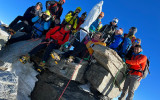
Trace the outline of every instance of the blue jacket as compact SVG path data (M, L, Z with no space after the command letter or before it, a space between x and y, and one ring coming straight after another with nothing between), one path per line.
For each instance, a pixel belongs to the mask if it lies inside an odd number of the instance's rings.
M98 19L94 21L91 25L89 29L91 32L96 32L96 31L99 26L101 22L101 19Z
M114 35L114 40L109 47L115 50L116 51L118 50L116 50L118 46L122 43L123 40L122 35Z
M40 37L41 37L44 30L48 30L50 26L51 21L49 20L50 21L41 20L43 19L38 17L40 16L35 16L37 17L32 18L32 22L34 22L34 23L33 27L32 32L34 31L34 33L35 33Z

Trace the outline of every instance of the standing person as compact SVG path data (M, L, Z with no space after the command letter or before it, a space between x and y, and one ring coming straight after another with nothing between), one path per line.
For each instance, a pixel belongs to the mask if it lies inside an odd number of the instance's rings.
M34 38L35 39L36 38L40 38L42 35L44 31L44 30L48 30L50 26L50 22L51 24L50 19L50 13L47 9L47 11L43 13L41 17L37 16L33 18L32 17L32 22L36 23L31 28L30 30L32 31L27 34L25 34L19 37L13 38L11 38L8 42L8 44L10 44L21 41L28 40Z
M52 20L55 21L55 19L59 19L59 21L63 11L62 5L65 3L65 0L59 0L59 2L55 1L46 1L46 10L47 8L50 12L52 16Z
M141 45L141 39L137 38L133 41L133 42L131 47L128 52L126 56L126 59L130 60L132 56L132 55L134 52L134 47L137 45Z
M84 12L79 19L78 22L76 30L76 32L80 30L80 25L84 23L85 19L87 16L87 12Z
M118 29L120 30L116 30L114 35L111 37L113 37L113 41L109 46L110 48L118 52L117 47L118 49L118 46L122 43L123 39L123 35L122 37L123 33L123 29L121 28Z
M115 33L116 29L118 26L117 25L119 20L117 19L119 18L115 18L112 20L113 21L109 23L111 24L107 24L103 26L100 30L100 32L102 32L105 44L106 43L108 44L106 45L110 45L113 41L112 38L111 38L114 33Z
M69 11L65 17L65 18L62 23L64 25L69 24L73 25L72 26L71 30L76 30L78 22L78 15L81 11L82 10L81 7L77 7L75 11L73 12L74 11Z
M46 62L48 59L50 55L54 48L55 49L59 49L61 46L62 45L66 42L67 42L69 38L70 28L71 30L71 25L67 24L65 27L57 26L54 28L48 31L48 34L47 32L45 40L42 40L42 43L37 46L28 53L28 54L24 56L23 55L21 59L22 61L24 60L28 61L32 55L37 53L40 50L44 48L45 48L44 56L43 56L42 60L39 65L39 66L44 67Z
M97 32L95 31L99 31L102 27L102 26L101 22L102 24L101 20L104 16L104 14L105 13L101 12L97 19L92 23L89 29L89 31L92 33L90 34Z
M42 8L43 10L42 4L43 3L39 2L34 6L32 6L28 8L25 12L23 16L19 16L14 19L10 24L9 27L9 31L12 35L17 31L25 26L32 26L34 23L31 21L33 17L38 16L42 15L41 14ZM21 21L19 24L18 22L21 20Z
M129 29L129 33L128 34L124 34L124 38L122 44L118 47L119 51L118 51L120 56L121 56L124 61L125 61L125 57L131 47L134 40L136 39L135 34L137 32L137 28L136 27L132 27Z
M132 60L126 60L126 63L130 65L129 69L129 73L125 81L121 96L117 99L122 100L133 100L134 93L136 89L137 89L140 84L140 81L143 75L143 71L144 71L147 60L147 57L146 56L141 54L142 53L142 49L140 45L136 45L134 48L134 53L131 59ZM126 99L127 92L128 94L127 98Z

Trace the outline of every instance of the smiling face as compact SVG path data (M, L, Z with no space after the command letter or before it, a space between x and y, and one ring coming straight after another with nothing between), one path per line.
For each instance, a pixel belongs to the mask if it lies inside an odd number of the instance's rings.
M142 51L141 47L134 47L134 53L137 54L141 52Z
M69 31L71 29L71 25L66 25L65 28L66 31Z
M41 8L39 4L36 6L36 10L40 10L40 8Z

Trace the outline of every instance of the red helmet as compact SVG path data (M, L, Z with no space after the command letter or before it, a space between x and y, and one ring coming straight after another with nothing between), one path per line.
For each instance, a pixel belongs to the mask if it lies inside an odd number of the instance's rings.
M104 17L104 12L102 12L101 11L100 16Z

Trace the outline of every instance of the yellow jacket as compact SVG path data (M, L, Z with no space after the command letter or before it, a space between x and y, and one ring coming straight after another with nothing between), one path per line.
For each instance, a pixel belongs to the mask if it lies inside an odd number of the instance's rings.
M76 29L77 25L78 18L73 16L73 13L75 12L69 12L65 17L65 21L70 24L73 25L73 28Z
M94 44L95 45L99 45L106 46L106 43L100 41L96 42L95 42L91 40L92 41L89 41L86 45L86 46L88 50L90 55L94 54L93 53L93 50L91 46Z

